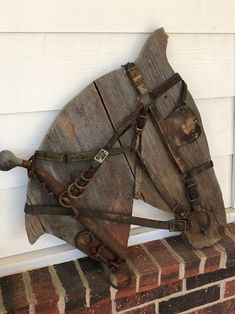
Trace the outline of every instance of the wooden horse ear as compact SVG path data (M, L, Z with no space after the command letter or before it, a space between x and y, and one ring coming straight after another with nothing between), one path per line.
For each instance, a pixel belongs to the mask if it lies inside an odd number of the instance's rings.
M140 56L145 53L149 46L155 47L157 53L162 53L160 54L164 55L164 53L166 58L166 52L168 40L169 36L168 35L165 31L163 27L154 31L147 39L145 43L140 52L139 56Z
M168 36L164 29L165 28L159 28L150 35L146 41L135 62L139 69L145 81L150 89L153 89L164 82L167 79L172 76L174 72L169 63L167 59L167 48Z

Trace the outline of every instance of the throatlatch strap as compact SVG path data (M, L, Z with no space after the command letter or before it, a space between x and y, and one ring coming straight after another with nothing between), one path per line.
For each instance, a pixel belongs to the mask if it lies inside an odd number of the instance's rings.
M80 208L79 214L81 217L92 218L111 221L118 223L127 224L132 224L147 227L149 228L166 229L170 231L185 231L187 227L187 223L186 220L180 219L175 219L167 221L162 221L147 219L141 217L129 216L124 214L120 214L101 211L96 210L92 210L88 211ZM58 215L75 216L73 210L70 208L66 208L58 206L42 205L31 205L25 204L25 213L35 215Z
M69 153L57 153L41 151L35 151L34 155L35 159L39 160L50 161L48 162L66 163L83 161L88 160L92 160L97 155L100 150L96 150L94 151L89 152ZM114 148L110 149L109 154L109 156L114 156L131 151L133 149L130 147L121 147L119 148Z

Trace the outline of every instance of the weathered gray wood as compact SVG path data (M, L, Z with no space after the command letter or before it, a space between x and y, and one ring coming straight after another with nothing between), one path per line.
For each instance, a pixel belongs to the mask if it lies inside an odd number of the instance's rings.
M131 112L136 111L136 99L137 93L122 67L99 78L76 97L63 109L51 127L39 149L59 153L92 150L102 147L113 134L125 117ZM152 121L149 117L142 136L142 159L145 167L142 173L141 196L146 202L169 212L177 201L186 209L190 208L182 177L173 159L167 151L159 133L154 126ZM108 158L98 172L81 203L81 207L88 210L97 209L122 213L131 214L132 204L134 194L136 157L132 152ZM212 223L207 236L202 235L197 229L197 225L193 223L191 231L187 231L186 235L190 243L196 248L212 245L221 237L221 231L225 224L225 212L221 193L213 168L195 177L200 195L200 200L203 207L209 211ZM172 76L174 72L167 60L166 54L167 36L163 29L159 29L149 37L137 59L136 63L149 89L155 88ZM76 235L83 227L70 217L52 217L48 216L34 217L26 215L26 226L30 241L34 242L43 232L50 232L75 246L74 239ZM203 127L202 134L195 142L180 148L180 152L189 169L211 159ZM87 162L64 165L41 162L46 169L66 186L72 181L87 164ZM175 106L181 92L181 81L156 100L155 106L161 114L164 119ZM28 202L34 204L56 204L55 200L48 197L35 182L30 181L28 188ZM129 230L128 226L106 222L98 222L114 237L123 245L127 244ZM122 137L117 145L129 146L134 136L133 128ZM192 108L201 123L200 115L189 92L187 98L187 105Z
M58 116L47 133L40 147L40 150L59 153L70 152L89 151L97 149L106 144L113 134L113 129L96 89L93 83L91 84L68 104ZM80 204L81 208L89 210L95 209L120 213L131 214L133 198L133 178L127 162L123 155L110 157L101 167L87 190L85 195ZM26 215L26 227L29 239L31 243L35 242L40 235L44 232L51 233L73 245L76 234L84 228L72 218L63 216L42 216L34 217L30 215ZM58 164L49 162L41 161L44 167L57 179L63 183L65 187L75 179L79 175L80 171L86 167L89 162L83 161L78 163ZM28 203L35 204L56 204L56 201L48 196L32 179L28 187ZM123 245L126 246L129 234L129 226L117 224L106 221L102 221L97 220L113 237Z
M137 93L133 87L125 72L126 71L122 68L110 73L96 80L95 83L98 89L103 101L114 128L116 130L123 120L128 115L136 110L136 101ZM171 211L169 206L164 200L154 185L152 181L147 172L143 168L142 175L142 183L141 185L142 199L146 202L154 206L166 211ZM130 146L134 137L135 132L134 127L127 132L120 138L120 142L122 146ZM128 152L126 156L132 171L134 177L135 175L135 169L136 155L132 152Z
M201 203L203 208L209 210L212 222L207 237L195 232L195 230L191 233L190 231L186 233L188 239L193 246L198 248L211 245L216 242L221 238L221 232L222 228L219 226L225 227L226 219L222 195L213 168L195 177L195 180L198 185L198 189ZM146 127L143 137L143 159L157 186L162 185L169 191L172 197L188 208L182 183L180 192L180 178L172 168L172 160L166 157L162 147L159 143L158 135L155 133L153 138L154 129L151 129L151 122ZM153 89L159 86L175 73L169 64L166 56L167 36L163 29L159 29L150 35L136 61L136 63L143 77L148 88ZM198 140L180 148L180 152L186 163L189 169L211 159L205 134L202 125L200 115L192 98L188 91L187 98L187 105L192 109L198 118L202 128L202 132ZM181 87L181 81L156 100L155 104L163 117L167 116L175 106L180 95Z

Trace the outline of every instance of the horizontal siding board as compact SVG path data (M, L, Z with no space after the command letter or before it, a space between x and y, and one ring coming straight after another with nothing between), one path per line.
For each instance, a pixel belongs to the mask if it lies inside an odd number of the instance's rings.
M233 154L234 152L233 138L234 122L234 98L219 98L215 99L210 99L196 100L196 103L200 112L207 137L210 149L211 155L214 157Z
M228 155L230 156L223 156L216 158L212 158L212 159L214 163L214 167L217 179L218 179L223 196L224 203L226 208L231 207L231 180L232 160L232 155Z
M8 114L0 115L0 136L1 149L7 149L13 151L19 156L28 159L38 147L51 124L59 112L60 111L47 111L45 112L38 112L14 114ZM201 113L212 156L217 157L225 155L231 155L233 152L233 98L218 98L214 99L203 99L195 101ZM25 185L28 179L27 177L26 170L18 168L8 172L0 172L0 189L2 189Z
M7 113L52 110L59 109L82 89L95 79L129 61L135 60L149 34L62 34L0 34L0 91L1 99L0 114ZM170 64L180 73L187 83L194 98L205 98L234 96L233 75L233 35L225 34L171 34L168 43L167 53Z
M231 186L232 184L231 191L231 195L232 193L231 198L232 200L231 201L232 207L235 208L235 155L233 155L232 168L232 181Z
M171 32L192 33L230 33L235 32L235 3L231 0L182 0L178 1L172 0L159 0L157 1L149 0L144 1L136 0L123 1L125 0L114 1L100 0L101 1L83 0L79 1L73 0L68 1L64 0L44 0L36 1L23 0L19 1L15 0L1 0L0 5L0 32L136 32L150 31L159 26L165 26L166 30Z
M28 241L25 229L24 212L24 208L26 191L26 187L20 187L18 188L2 190L0 191L1 209L1 218L0 223L1 231L0 258L11 255L15 255L27 252L45 248L51 246L64 243L62 240L57 239L51 235L43 235L34 245L30 245Z

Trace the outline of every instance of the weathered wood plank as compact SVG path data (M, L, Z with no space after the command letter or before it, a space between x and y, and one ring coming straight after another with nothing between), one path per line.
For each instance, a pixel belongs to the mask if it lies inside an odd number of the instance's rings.
M176 168L173 159L163 155L167 152L166 151L155 134L153 138L154 130L149 122L146 126L145 130L143 134L142 151L143 161L157 187L162 189L162 194L167 195L162 186L169 192L172 198L182 204L184 208L191 208L187 202L183 181L178 171L178 177L173 168ZM210 226L206 237L199 233L196 233L196 229L193 231L194 226L192 224L192 234L190 230L185 233L192 245L197 247L208 246L216 242L220 237L219 225L224 226L226 221L222 195L213 169L209 169L195 177L202 207L206 209L210 215ZM138 67L148 88L153 89L159 86L173 75L174 71L169 64L166 55L167 36L163 29L159 29L149 37L136 61ZM189 170L190 169L203 163L211 159L207 142L201 121L200 115L189 92L187 98L187 106L192 109L200 122L202 132L198 139L190 144L180 147L179 151ZM163 118L166 118L175 107L177 101L180 97L182 83L180 81L160 97L156 99L155 106L153 106L153 113L157 115L157 109ZM169 173L165 172L169 169ZM158 158L155 157L158 153Z
M91 84L70 102L60 113L46 135L40 147L41 150L58 153L96 150L106 144L113 134L113 130L97 91L93 84ZM121 155L113 157L110 157L101 167L92 181L80 203L80 207L89 210L95 209L120 213L131 214L133 198L133 180L126 159ZM26 227L30 241L34 242L43 231L51 233L75 246L75 237L79 231L83 230L83 227L77 223L74 218L62 216L58 217L46 216L33 217L30 215L26 215ZM43 166L58 180L62 182L64 186L68 186L89 163L84 161L77 163L59 164L42 161ZM107 221L97 221L105 230L119 242L126 247L129 233L129 225L114 224ZM56 204L56 201L48 196L32 179L28 188L28 202L34 204ZM119 172L115 170L119 168Z
M124 69L120 69L111 72L111 73L100 78L96 80L97 89L98 88L105 105L110 118L115 129L117 129L125 117L136 110L136 98L137 94L131 85L131 84L125 73ZM170 211L170 209L157 190L147 172L144 169L142 172L142 179L141 190L142 194L141 198L152 205L167 211ZM133 140L135 135L135 129L133 128L127 131L120 139L121 146L131 146ZM132 172L135 178L135 174L136 154L133 152L128 152L126 156L130 165Z

